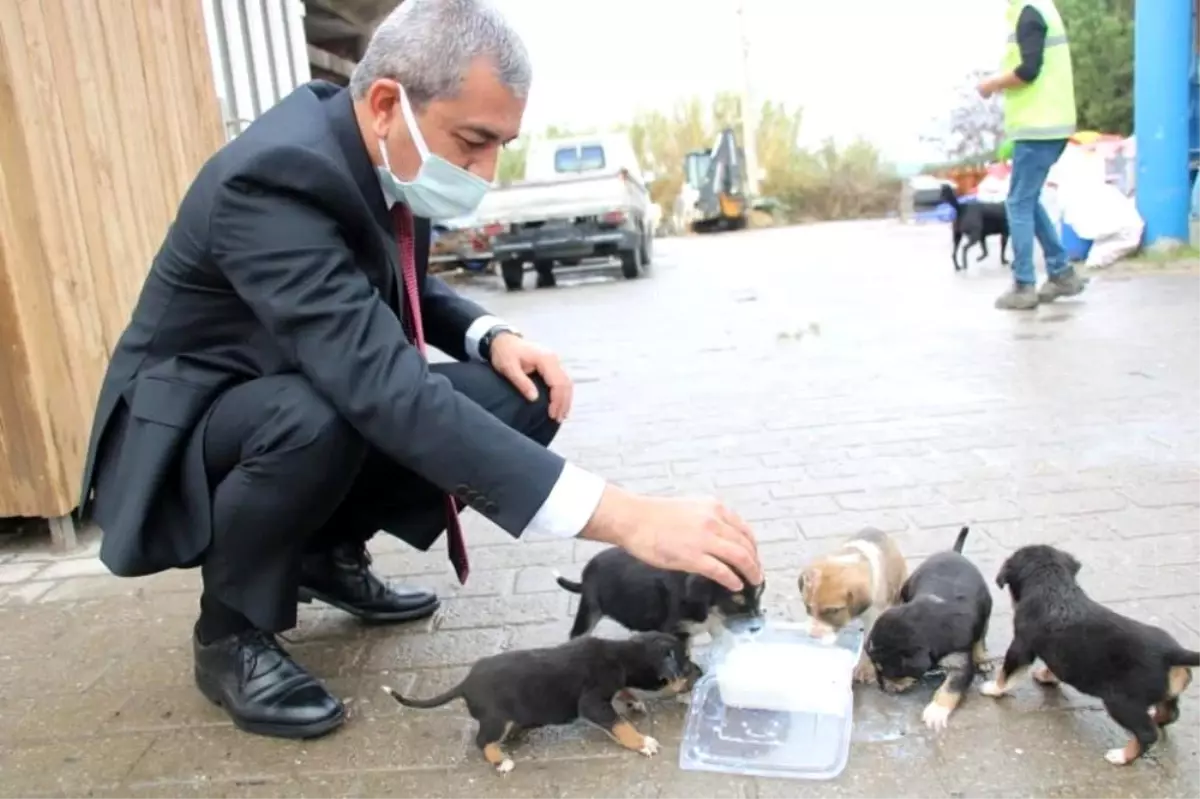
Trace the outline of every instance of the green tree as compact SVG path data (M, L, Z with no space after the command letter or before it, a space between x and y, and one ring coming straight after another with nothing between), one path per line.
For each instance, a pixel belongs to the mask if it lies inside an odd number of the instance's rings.
M1079 129L1127 135L1133 132L1133 72L1134 0L1056 0L1070 41L1074 74Z
M758 164L764 175L759 187L761 195L779 200L792 220L848 218L884 214L892 209L896 195L894 175L871 144L859 140L843 150L829 142L815 154L798 145L803 111L780 103L766 102L760 107L756 132ZM697 97L678 103L670 113L658 110L640 113L627 129L641 164L657 173L651 188L651 198L670 214L682 187L684 157L689 151L710 149L719 130L731 126L740 142L742 129L741 95L723 92L708 103Z

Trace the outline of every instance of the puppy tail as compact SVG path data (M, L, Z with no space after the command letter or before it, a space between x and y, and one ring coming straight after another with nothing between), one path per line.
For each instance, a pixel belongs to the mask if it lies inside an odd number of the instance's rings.
M1178 666L1185 667L1200 668L1200 652L1185 649L1180 646L1167 654L1167 659L1170 666Z
M389 686L383 686L382 690L388 694L400 704L408 707L420 709L428 709L441 706L461 696L461 684L441 694L431 698L422 700L406 698Z
M555 579L558 585L569 592L577 594L582 594L582 584L579 582L571 581L564 577L555 570L554 575Z
M969 526L963 526L958 535L953 547L953 550L957 553L961 554L967 537L969 532Z

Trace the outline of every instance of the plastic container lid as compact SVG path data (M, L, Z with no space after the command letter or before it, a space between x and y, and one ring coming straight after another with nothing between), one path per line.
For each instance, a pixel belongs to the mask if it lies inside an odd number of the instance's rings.
M694 687L680 750L680 768L744 775L822 780L836 778L847 765L853 721L852 671L864 644L861 628L844 628L830 643L813 638L805 625L770 622L758 629L736 629L713 644L707 671Z

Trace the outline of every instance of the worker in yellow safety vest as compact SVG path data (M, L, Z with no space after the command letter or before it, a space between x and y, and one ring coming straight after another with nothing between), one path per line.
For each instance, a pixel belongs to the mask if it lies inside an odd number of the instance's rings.
M997 309L1030 310L1042 303L1080 294L1088 284L1069 263L1056 229L1039 199L1049 171L1065 149L1069 137L1075 132L1076 113L1071 56L1067 32L1054 0L1009 0L1007 15L1007 45L1001 71L978 84L977 90L984 99L1003 92L1006 145L1012 151L1012 170L1006 206L1013 249L1013 286L996 300ZM1048 280L1037 290L1033 260L1035 236L1043 249Z

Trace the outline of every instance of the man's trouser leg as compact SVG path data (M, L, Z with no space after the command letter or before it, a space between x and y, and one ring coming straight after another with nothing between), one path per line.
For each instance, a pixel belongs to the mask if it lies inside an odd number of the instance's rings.
M1015 283L1032 287L1036 282L1034 263L1034 242L1036 238L1042 245L1049 275L1054 276L1066 268L1065 253L1053 224L1039 200L1050 169L1061 155L1065 146L1065 140L1047 141L1019 141L1014 144L1012 172L1006 206L1014 256L1012 267Z
M294 626L303 555L345 544L359 547L385 525L410 514L432 520L443 501L436 487L367 446L301 376L291 375L258 379L230 390L219 399L209 418L205 438L205 455L213 498L213 540L203 563L206 605L230 607L261 629L278 632ZM547 446L559 427L548 415L547 388L538 378L539 399L531 404L485 363L450 363L430 367L446 376L456 389L507 424Z
M296 621L296 590L301 559L307 540L339 506L361 467L368 448L363 440L301 375L289 374L261 378L236 386L218 398L207 419L203 440L205 465L212 494L212 540L202 563L204 613L212 615L222 606L244 616L256 628L272 632L290 629Z
M342 504L309 544L310 552L342 543L363 544L382 528L411 513L430 517L439 515L443 500L437 488L375 450L371 450ZM536 375L531 376L540 393L538 399L531 403L520 395L507 380L483 363L456 363L432 364L431 369L445 376L459 393L471 399L502 422L544 446L549 446L560 426L548 415L548 389Z

